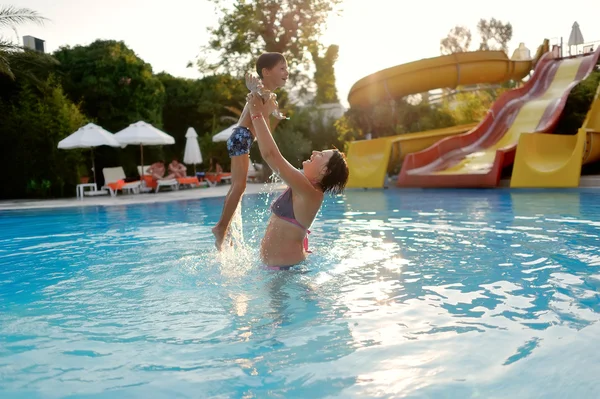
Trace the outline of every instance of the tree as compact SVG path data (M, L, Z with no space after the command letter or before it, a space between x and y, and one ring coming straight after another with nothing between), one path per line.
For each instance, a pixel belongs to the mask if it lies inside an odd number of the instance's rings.
M0 158L4 171L4 182L0 187L0 198L46 197L73 196L78 179L78 166L85 164L80 150L61 150L57 148L58 142L85 124L86 119L77 106L67 99L57 81L51 77L46 81L44 91L26 80L11 81L14 86L11 98L0 97L0 130L3 144L0 148ZM9 78L0 76L0 82L3 88L10 84Z
M59 69L63 77L62 81L65 91L72 101L82 104L82 108L86 114L107 130L116 132L139 120L143 120L160 128L162 123L162 107L164 103L164 88L159 79L153 76L151 66L140 58L121 41L98 40L87 46L62 47L53 54L61 63Z
M493 18L488 21L482 18L477 24L477 30L481 39L481 43L479 46L479 50L501 50L508 53L508 43L512 38L512 26L510 22L504 23L501 21Z
M311 46L310 52L315 66L314 80L317 88L315 100L315 104L338 103L339 101L337 94L334 65L337 60L339 52L339 46L335 45L330 45L325 52L324 56L319 56L319 46L315 44L316 45Z
M477 90L479 91L464 92L458 93L455 95L447 97L444 104L445 111L451 115L457 124L466 124L480 121L485 116L495 99L495 94L489 90Z
M481 18L477 25L477 29L481 38L481 42L478 50L501 50L507 53L508 49L508 43L512 38L513 31L511 23L504 23L501 21L491 17L490 21Z
M310 60L307 56L311 45L318 41L328 16L342 0L236 0L233 7L224 6L222 0L212 0L219 9L221 16L216 27L208 29L212 37L207 49L217 52L218 63L212 65L212 69L223 71L239 76L248 71L252 71L255 59L263 52L279 52L285 55L292 72L290 79L295 84L303 77L297 72L300 66L308 67Z
M40 24L44 22L45 18L40 16L37 12L26 8L18 8L11 6L0 6L0 28L8 28L16 31L16 27L21 24L31 22ZM15 53L23 51L22 47L17 45L6 39L0 37L0 74L4 74L13 79L16 78L11 64L11 56Z
M25 78L33 82L38 85L42 85L48 77L48 72L57 62L54 58L49 55L37 52L18 45L4 38L0 37L0 75L8 76L10 79ZM35 11L25 8L18 8L10 6L0 6L0 29L5 28L11 29L15 31L19 25L27 23L33 23L42 24L47 20Z
M60 62L58 69L65 92L72 101L79 104L86 115L95 123L111 132L115 133L140 120L149 123L158 128L162 128L162 110L164 103L164 87L158 78L153 75L151 66L140 58L121 41L107 40L97 40L88 46L61 47L53 54ZM115 149L104 146L100 147L95 151L96 167L100 170L106 166L121 165L129 176L137 176L136 165L140 164L140 151L138 146L130 145L123 149ZM144 159L149 162L164 157L162 146L149 146L144 149ZM98 177L102 183L102 173Z
M181 157L184 151L186 139L185 137L188 127L193 127L199 135L209 134L211 138L217 131L234 123L240 118L238 113L244 105L246 95L248 91L241 79L236 79L228 75L216 75L197 80L177 78L165 73L156 75L165 87L165 104L162 111L163 130L175 138L175 145L165 147L164 151L167 156L176 156ZM205 153L206 148L202 147L203 155L206 160L210 154ZM225 159L218 159L223 166L227 164Z
M464 52L469 51L470 46L472 38L471 31L467 28L463 26L456 26L449 31L448 36L440 41L440 51L442 55L446 55L455 53L460 52Z
M513 31L511 23L504 23L492 17L490 20L480 19L477 25L477 28L481 41L478 49L486 51L493 50L502 50L507 53L508 47L508 43L512 38ZM470 30L463 26L456 26L448 32L448 36L440 41L440 50L442 55L469 51L470 46L472 39L472 35Z

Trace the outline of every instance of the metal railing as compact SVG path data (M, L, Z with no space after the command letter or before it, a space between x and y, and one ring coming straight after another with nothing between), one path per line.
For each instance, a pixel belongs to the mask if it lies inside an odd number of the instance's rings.
M569 56L583 54L592 51L596 50L600 44L600 40L588 41L582 44L574 46L569 46L567 41L564 41L564 38L560 37L550 38L550 48L552 49L555 45L559 47L560 51L560 56Z

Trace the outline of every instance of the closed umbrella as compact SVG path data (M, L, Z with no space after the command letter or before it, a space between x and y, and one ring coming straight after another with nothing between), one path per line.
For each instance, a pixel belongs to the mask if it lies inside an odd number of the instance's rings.
M142 121L138 121L115 134L114 136L120 144L127 145L140 145L142 171L144 170L143 151L143 145L169 145L175 143L175 139L171 136L154 127L152 125Z
M584 40L578 23L574 22L569 38L568 44L569 48L569 54L571 54L571 46L576 46L580 45L584 43Z
M113 147L120 147L121 145L117 140L114 135L101 127L91 123L89 123L59 142L58 149L91 148L92 167L94 178L94 183L96 183L96 173L93 148L95 147L105 145Z
M183 162L186 164L194 164L194 176L196 173L196 164L199 164L203 162L197 137L199 137L193 127L189 127L186 133L186 143Z

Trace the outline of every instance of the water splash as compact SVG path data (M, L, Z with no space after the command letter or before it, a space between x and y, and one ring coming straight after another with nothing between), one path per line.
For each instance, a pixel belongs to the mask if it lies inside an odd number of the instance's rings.
M222 274L231 277L243 275L249 270L255 258L250 248L244 240L242 215L241 213L242 207L240 202L237 207L234 213L225 239L221 250L219 254L219 260Z

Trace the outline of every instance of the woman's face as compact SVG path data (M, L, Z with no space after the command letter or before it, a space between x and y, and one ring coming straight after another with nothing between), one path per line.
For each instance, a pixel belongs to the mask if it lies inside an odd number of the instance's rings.
M326 150L324 151L313 151L311 157L307 160L302 163L305 176L309 179L315 181L320 181L322 177L326 172L328 163L333 155L334 151L332 150Z

